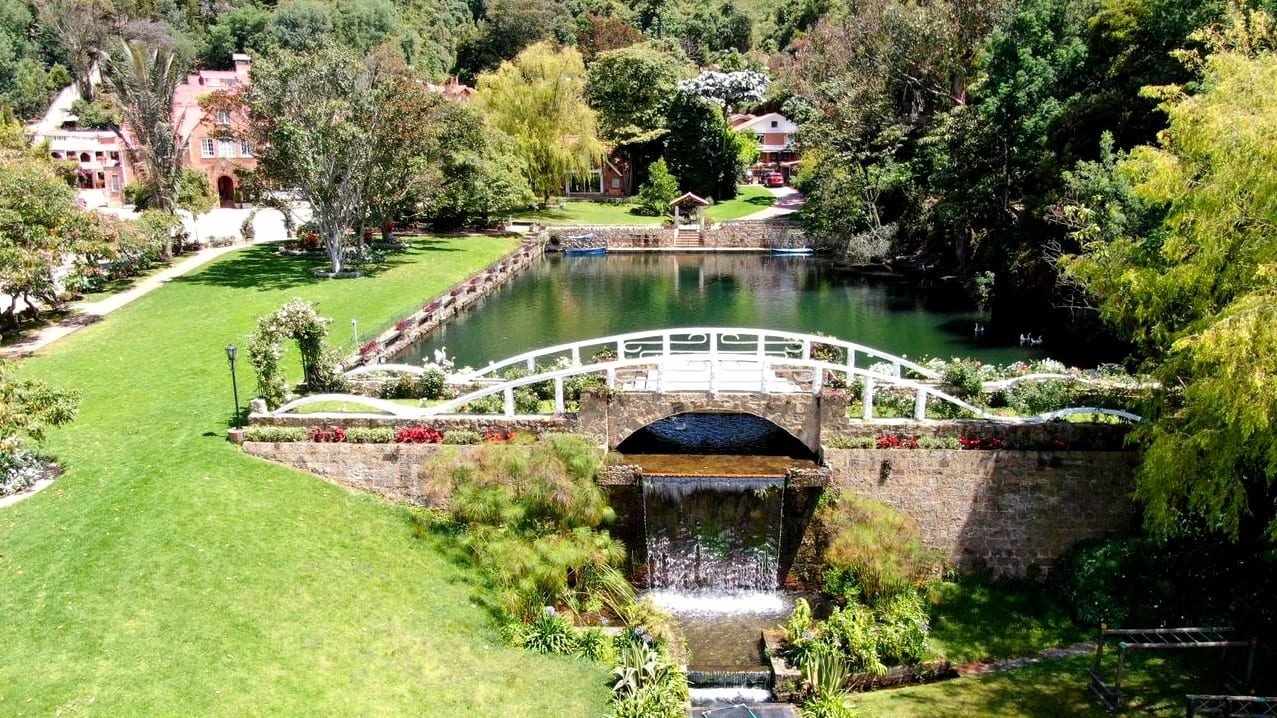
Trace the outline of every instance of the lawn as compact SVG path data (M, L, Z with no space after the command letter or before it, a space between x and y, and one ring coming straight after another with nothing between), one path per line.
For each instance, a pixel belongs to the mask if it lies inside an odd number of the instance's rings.
M47 448L64 462L67 473L46 491L0 513L0 715L363 715L598 716L608 695L607 668L572 659L545 657L501 646L490 616L477 604L476 574L452 557L448 539L415 530L413 511L242 455L223 438L232 404L224 345L243 342L256 318L298 295L318 302L340 336L355 316L366 336L514 246L512 240L491 237L417 242L374 276L353 280L313 280L308 260L276 257L269 247L247 247L177 280L49 348L47 356L27 361L23 371L82 392L81 416L73 426L54 433ZM245 394L252 386L251 369L241 361L238 378Z
M1068 615L1043 586L1030 581L1012 582L992 582L975 577L965 577L956 582L938 583L930 589L931 617L930 644L934 652L956 664L983 662L1032 655L1046 648L1064 647L1085 640L1094 640L1095 631L1086 632L1074 624Z
M849 702L857 707L862 718L932 718L936 716L962 716L966 718L1006 718L1074 716L1100 718L1111 715L1088 689L1091 656L1084 656L1038 663L1024 668L980 676L971 676L928 685L880 691L853 696ZM1184 716L1184 695L1191 692L1214 692L1221 687L1215 681L1197 677L1206 674L1210 658L1193 659L1189 657L1133 653L1123 682L1124 714L1139 716ZM1113 665L1106 660L1107 680L1112 681Z
M666 218L637 215L629 211L637 205L630 203L615 203L578 200L566 200L561 208L537 210L524 213L515 219L526 221L536 221L546 224L591 225L659 225ZM742 218L775 204L775 197L765 188L758 185L741 185L736 198L712 206L707 209L707 216L714 221L726 221Z

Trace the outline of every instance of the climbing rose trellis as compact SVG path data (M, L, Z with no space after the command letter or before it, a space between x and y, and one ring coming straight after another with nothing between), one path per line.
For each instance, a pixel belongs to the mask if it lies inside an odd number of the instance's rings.
M259 393L271 407L280 406L288 396L288 384L279 366L284 354L283 343L287 338L296 340L300 353L307 389L312 392L342 391L345 387L345 381L340 371L338 353L324 344L330 319L319 316L314 305L302 299L293 299L273 313L259 318L257 328L248 340L248 354L256 374Z

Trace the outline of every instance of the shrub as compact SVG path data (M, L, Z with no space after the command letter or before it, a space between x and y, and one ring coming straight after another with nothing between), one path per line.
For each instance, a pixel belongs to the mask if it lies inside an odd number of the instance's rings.
M469 445L481 443L482 437L478 432L469 430L449 430L442 433L441 440L442 444L457 445Z
M469 402L463 408L464 412L476 414L500 414L504 412L504 397L500 394L492 394Z
M1045 380L1043 381L1022 381L1012 386L1004 392L1006 404L1017 413L1025 415L1033 415L1057 410L1077 405L1082 393L1080 383L1070 380Z
M930 629L927 604L918 590L909 590L882 600L875 607L876 618L879 625L877 636L877 649L880 659L886 664L912 664L920 661L926 652L926 640Z
M299 427L269 426L256 425L245 428L244 437L245 441L276 443L298 442L307 440L308 432L306 428Z
M565 617L557 614L552 608L546 607L538 617L527 625L523 635L523 647L538 653L564 655L575 651L576 643L572 625Z
M432 428L420 426L398 428L395 432L393 438L396 443L440 443L444 441L444 434Z
M338 426L330 427L320 426L309 429L307 433L307 440L312 442L325 443L340 443L346 441L346 435L344 427Z
M945 449L954 450L962 448L959 437L945 436L943 437L922 437L918 439L919 448L924 449Z
M830 593L854 598L858 596L871 603L910 589L915 583L935 573L939 567L938 556L923 545L917 526L911 518L881 503L841 491L817 510L817 519L823 524L829 538L822 554L827 565L826 586Z
M360 444L372 444L389 443L395 440L395 431L388 427L351 427L346 430L345 435L346 442Z
M573 654L592 661L607 661L612 660L614 652L611 638L598 628L590 628L576 632L573 650Z
M44 478L48 471L48 464L36 455L22 450L0 453L0 497L20 492Z
M515 441L518 436L516 431L508 431L490 430L483 433L482 439L484 443L507 443Z
M971 437L963 436L958 438L958 442L961 449L968 450L999 450L1004 448L1005 442L1002 437Z
M958 398L966 400L978 400L982 392L981 363L973 360L955 359L946 365L942 375L944 389Z
M382 399L421 399L424 393L420 378L409 374L402 374L382 384L378 393Z
M526 387L522 387L514 390L513 395L515 412L518 414L535 414L539 412L541 398L537 395L533 389Z
M688 698L687 678L683 670L658 649L641 640L629 640L621 650L619 663L613 672L617 679L613 689L614 697L613 711L610 715L616 718L681 718L686 715L685 704Z
M449 394L444 371L438 368L431 367L419 378L420 394L419 398L434 400L446 398Z
M641 215L652 216L661 216L669 212L671 203L678 195L678 182L670 172L664 158L660 158L649 167L648 178L640 187L634 212Z

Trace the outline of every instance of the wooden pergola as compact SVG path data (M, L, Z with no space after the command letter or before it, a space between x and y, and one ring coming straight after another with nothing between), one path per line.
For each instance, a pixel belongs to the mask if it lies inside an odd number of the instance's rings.
M674 214L674 224L676 229L679 225L682 211L687 210L691 212L693 217L697 216L701 210L710 205L710 201L700 197L690 192L688 192L671 201L669 206L673 208Z

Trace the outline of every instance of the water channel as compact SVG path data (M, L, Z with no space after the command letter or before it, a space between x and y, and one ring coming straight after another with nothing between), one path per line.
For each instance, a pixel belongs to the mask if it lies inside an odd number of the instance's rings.
M459 366L476 366L539 347L633 331L686 326L735 326L823 333L911 358L967 356L1002 363L1045 356L1043 347L1020 347L1015 333L1035 328L1006 328L1011 338L998 340L991 330L977 337L975 326L987 322L955 288L927 289L906 282L860 275L818 258L773 256L764 254L648 253L579 257L550 256L432 334L397 360L418 363L443 347Z

